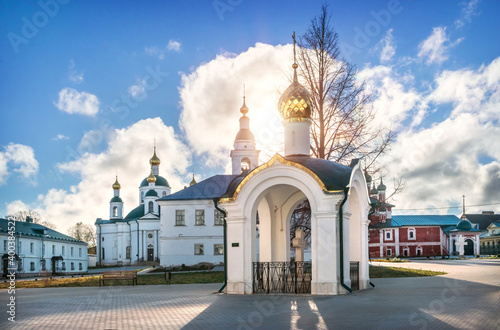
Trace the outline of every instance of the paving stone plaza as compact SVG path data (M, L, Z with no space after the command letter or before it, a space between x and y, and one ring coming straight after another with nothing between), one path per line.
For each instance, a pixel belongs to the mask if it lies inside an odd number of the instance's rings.
M434 329L500 329L500 260L484 260L469 260L423 261L390 265L444 271L449 273L443 276L412 278L373 279L375 289L356 292L347 296L275 295L227 295L215 293L221 285L215 284L109 287L25 289L16 290L16 324L9 323L5 311L0 321L0 328L25 329L208 329L216 328L233 329ZM0 301L5 310L9 297L8 290L0 290Z

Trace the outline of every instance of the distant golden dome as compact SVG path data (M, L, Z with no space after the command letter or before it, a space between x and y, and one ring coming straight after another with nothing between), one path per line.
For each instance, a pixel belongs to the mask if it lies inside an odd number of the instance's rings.
M189 185L192 186L196 184L197 184L197 183L194 177L194 173L193 176L192 180Z
M153 173L151 169L150 175L147 177L147 181L150 183L154 183L156 182L156 178L154 174L153 176Z
M245 99L245 95L243 98L243 104L241 108L240 107L240 112L244 115L246 115L247 114L249 110L247 106L246 107Z
M112 186L113 189L116 190L120 190L121 188L121 186L119 182L118 181L117 177L116 175L116 179L113 185Z
M156 152L156 145L154 148L154 154L150 160L150 165L155 166L159 166L161 162L159 158L157 157Z

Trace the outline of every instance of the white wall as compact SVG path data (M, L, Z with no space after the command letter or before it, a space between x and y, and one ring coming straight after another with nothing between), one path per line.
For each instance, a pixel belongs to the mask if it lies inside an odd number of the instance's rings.
M162 266L183 265L192 265L201 262L219 263L223 261L223 255L214 255L214 244L223 244L223 226L214 225L214 205L212 200L191 200L189 201L160 201L161 209L161 231L160 238L161 244L160 262ZM205 218L205 224L201 226L195 225L195 216L196 210L204 210ZM176 210L185 210L185 226L176 226ZM195 244L203 244L204 250L204 255L195 255Z

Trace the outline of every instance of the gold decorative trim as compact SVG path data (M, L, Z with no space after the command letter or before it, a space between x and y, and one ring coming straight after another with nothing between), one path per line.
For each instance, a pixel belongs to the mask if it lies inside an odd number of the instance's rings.
M221 203L234 201L236 199L242 188L253 176L277 163L277 162L284 165L289 166L295 167L307 173L316 181L323 191L325 193L329 194L343 192L342 190L328 190L324 184L321 180L315 173L305 166L295 162L286 159L282 156L280 154L276 153L268 162L263 164L256 168L252 171L241 181L237 187L233 196L228 198L224 198L220 200Z

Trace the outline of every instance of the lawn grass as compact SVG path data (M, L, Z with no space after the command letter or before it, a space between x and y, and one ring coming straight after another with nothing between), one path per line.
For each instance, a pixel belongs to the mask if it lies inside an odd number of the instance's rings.
M446 272L425 270L419 269L410 269L399 267L375 266L370 266L369 274L370 272L370 278L386 278L409 277L415 277L432 276L448 274Z
M90 276L86 277L64 278L52 278L40 279L36 281L16 281L16 288L32 288L55 287L84 287L99 286L99 276ZM172 274L171 284L184 284L207 283L223 283L223 272L219 272L199 272ZM151 275L138 275L137 282L138 285L155 285L166 284L165 278L165 274L155 274ZM123 286L132 285L132 280L109 280L105 282L105 286ZM5 282L0 282L0 289L4 289L9 287L9 281Z

